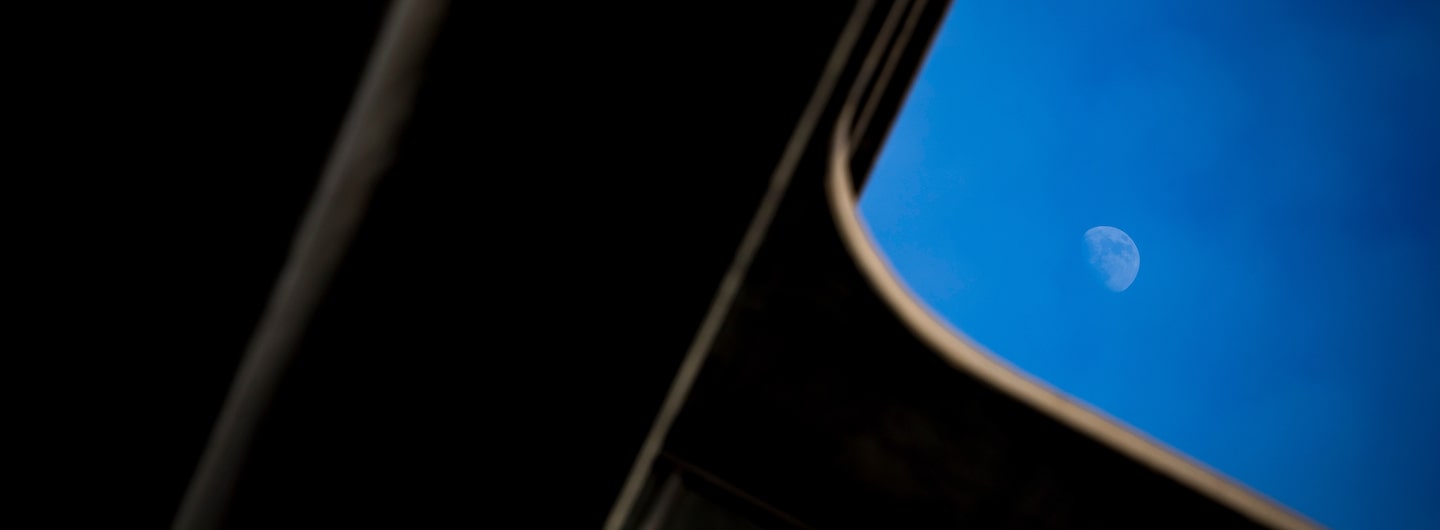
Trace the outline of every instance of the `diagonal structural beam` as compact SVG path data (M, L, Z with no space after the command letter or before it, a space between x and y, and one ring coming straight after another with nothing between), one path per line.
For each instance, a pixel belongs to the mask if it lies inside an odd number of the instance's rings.
M396 0L390 7L363 77L328 160L317 189L291 244L286 262L250 342L173 523L174 530L216 529L221 522L256 429L266 412L308 322L360 224L376 183L390 164L403 126L411 111L424 60L443 19L448 0Z

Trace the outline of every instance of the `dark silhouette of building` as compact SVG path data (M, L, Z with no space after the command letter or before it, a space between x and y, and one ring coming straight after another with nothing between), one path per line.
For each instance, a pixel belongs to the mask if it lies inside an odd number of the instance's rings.
M214 521L227 528L329 527L354 525L596 527L657 528L1077 527L1301 525L1303 521L1160 451L1126 446L1123 430L1064 415L940 346L875 278L843 222L842 186L854 195L877 152L948 5L945 1L529 6L453 2L433 35L404 124L343 259L327 278L265 411ZM160 397L117 404L131 429L156 433L112 457L160 483L114 516L150 526L171 522L192 479L247 344L262 315L388 10L384 1L332 6L198 8L183 26L144 25L110 52L149 77L130 101L159 132L131 142L167 146L169 155L141 155L157 186L187 190L188 200L175 203L133 188L114 196L150 217L115 221L137 261L121 276L146 288L125 294L157 301L160 310L115 316L129 323L116 339L149 345L152 368L126 366L123 376Z

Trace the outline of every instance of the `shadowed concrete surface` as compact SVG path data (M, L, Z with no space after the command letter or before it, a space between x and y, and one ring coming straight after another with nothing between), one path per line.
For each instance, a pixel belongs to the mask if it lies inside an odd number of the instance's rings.
M226 526L237 528L491 520L501 508L583 527L599 525L727 263L850 7L816 3L775 6L714 4L664 8L595 6L552 9L453 4L432 54L417 103L393 166L382 179L359 233L308 331L240 478ZM116 292L105 300L146 299L163 312L109 307L118 342L148 345L145 364L118 368L143 395L127 394L106 404L144 437L107 456L130 476L153 477L144 488L118 481L110 485L142 499L119 508L128 520L167 524L200 453L247 336L252 330L359 76L386 3L370 2L339 11L319 6L276 13L257 8L197 8L189 25L166 25L135 11L107 15L130 24L94 62L130 66L140 77L126 111L158 128L119 135L128 148L117 162L148 168L143 188L116 185L107 198L125 206L95 237L126 246L129 259L92 281ZM551 504L564 497L567 510L526 510ZM153 190L183 190L185 200Z

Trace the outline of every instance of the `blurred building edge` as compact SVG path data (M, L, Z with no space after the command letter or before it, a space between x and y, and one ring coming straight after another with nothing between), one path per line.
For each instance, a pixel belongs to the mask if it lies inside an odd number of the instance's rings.
M1241 528L1271 525L1304 527L1307 523L1265 503L1221 502L1213 492L1202 493L1071 427L946 362L913 332L871 287L837 233L824 188L830 139L836 126L852 130L852 173L863 179L944 15L946 1L861 4L863 26L852 54L843 32L835 55L847 56L839 84L832 90L823 74L815 93L824 108L814 124L801 123L797 130L803 142L793 171L782 166L774 178L788 180L773 218L756 221L763 235L752 257L742 242L738 270L744 279L730 301L723 288L710 317L718 320L713 341L702 332L691 352L698 371L682 369L632 474L634 496L621 491L610 526L638 530L714 528L974 528L1169 527ZM851 123L839 123L845 98L852 98Z

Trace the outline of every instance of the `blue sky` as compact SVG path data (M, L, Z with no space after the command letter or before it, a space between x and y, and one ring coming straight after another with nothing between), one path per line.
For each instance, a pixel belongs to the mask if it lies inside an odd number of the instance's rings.
M1440 2L1255 0L1034 2L956 0L862 196L860 212L904 281L942 317L1009 362L1328 525L1338 528L1440 528ZM1082 234L1098 224L1118 227L1133 237L1142 259L1139 274L1127 291L1112 293L1091 273Z

